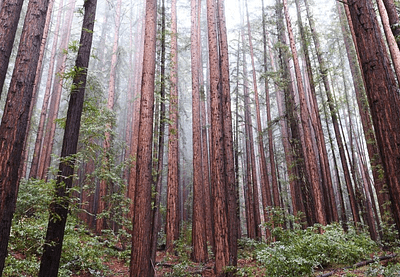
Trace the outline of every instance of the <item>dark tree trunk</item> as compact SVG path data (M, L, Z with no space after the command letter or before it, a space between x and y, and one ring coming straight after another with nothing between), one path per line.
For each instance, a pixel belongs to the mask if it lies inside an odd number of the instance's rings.
M84 99L85 88L87 77L87 70L89 62L92 42L97 0L86 0L84 7L84 16L80 41L80 45L77 58L75 63L75 67L83 71L74 77L73 82L74 88L71 93L68 109L62 148L61 153L61 158L66 158L76 154L78 142L80 125ZM58 273L58 269L60 260L65 227L68 211L70 191L68 190L72 187L74 168L74 161L65 161L60 162L55 195L56 199L50 206L50 216L47 231L45 244L40 266L39 277L49 276L56 277Z
M39 58L40 48L49 0L43 0L39 1L32 1L29 3L22 33L20 40L20 44L7 97L6 104L0 127L0 202L0 276L3 270L6 257L12 219L15 207L18 189L18 183L21 177L19 169L21 165L23 148L26 138L27 124L32 97L35 75ZM5 12L10 4L7 0L2 2L4 6L1 12ZM12 37L1 39L2 42L9 39L13 41ZM5 21L1 26L8 25ZM6 18L2 16L1 19Z
M1 1L0 20L0 78L0 98L7 72L9 61L13 47L15 36L17 29L22 7L24 0L12 0L8 1Z

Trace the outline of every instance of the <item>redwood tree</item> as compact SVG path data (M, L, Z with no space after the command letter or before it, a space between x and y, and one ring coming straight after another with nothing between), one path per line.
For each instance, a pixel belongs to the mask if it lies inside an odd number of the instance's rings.
M167 196L166 233L166 246L168 251L172 251L174 246L173 245L174 241L178 239L179 235L179 205L178 190L179 186L178 169L178 80L177 76L178 72L177 29L177 21L176 0L172 0L171 5L171 52L172 60L171 77L170 110L169 121L170 119L169 130L168 157L168 181Z
M142 77L140 107L139 128L138 133L136 171L130 173L136 175L133 179L130 175L129 186L135 190L134 197L133 226L132 247L130 267L130 277L136 276L149 277L154 276L154 271L151 266L151 230L151 189L153 180L152 173L152 149L153 127L154 91L156 49L157 6L157 0L146 0L145 30L144 37L144 47ZM140 182L130 183L136 180L140 180Z
M192 85L192 115L193 143L193 213L192 224L193 260L196 262L206 262L207 257L206 225L204 212L205 208L204 194L205 192L203 179L202 166L201 136L200 119L200 101L199 78L199 57L198 46L200 42L199 30L197 26L198 23L197 6L201 4L196 0L191 0L191 51Z
M67 116L61 154L61 159L56 185L55 198L50 207L50 216L46 236L46 240L41 261L39 275L40 277L49 276L56 277L58 273L65 227L68 211L70 191L69 190L73 184L74 161L67 158L77 153L77 149L80 125L83 106L87 73L91 50L96 10L97 0L86 0L84 4L84 15L78 54L75 64L75 68L79 70L73 79L72 84L73 84L67 112Z
M20 43L3 115L0 127L0 171L0 276L3 270L5 259L7 255L7 247L10 234L11 224L15 207L18 189L18 183L21 177L19 169L23 160L22 154L27 131L27 124L32 97L34 80L39 58L40 47L43 34L49 0L41 0L39 1L30 1L25 19L23 30L20 39ZM8 1L1 2L4 6L0 12L6 11L12 4ZM2 22L1 29L16 22L10 22ZM1 43L10 38L13 42L13 37L6 37L1 39ZM8 17L1 15L1 21ZM3 66L3 59L0 64Z
M8 65L12 50L15 36L17 29L22 7L24 0L11 0L9 1L4 1L0 2L1 6L0 7L0 59L0 98L7 72Z
M370 0L350 0L348 4L356 38L356 42L359 52L359 56L366 86L366 91L371 112L378 145L382 159L385 172L385 176L391 198L391 203L397 228L400 229L400 127L399 121L400 115L400 99L398 93L398 88L393 71L391 69L388 56L380 29L377 20L373 5Z

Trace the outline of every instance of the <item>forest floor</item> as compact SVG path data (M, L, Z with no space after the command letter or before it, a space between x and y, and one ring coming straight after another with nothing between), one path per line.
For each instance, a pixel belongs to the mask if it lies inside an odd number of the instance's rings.
M156 271L156 277L167 276L197 276L212 277L216 276L213 271L214 262L210 261L206 264L201 264L190 262L182 262L178 256L168 254L164 251L159 251L157 254L157 258L155 267ZM322 276L326 277L330 276L351 277L358 277L367 276L367 272L369 268L369 264L364 266L348 268L327 268L323 270L316 270L314 276ZM106 263L112 273L108 277L123 277L129 275L129 266L124 262L114 258ZM245 276L266 276L261 269L257 269L257 264L255 260L242 259L238 259L238 268L251 268L252 272ZM379 262L383 266L387 266L389 263L394 264L400 263L400 258L399 256ZM400 276L400 274L386 275L379 274L369 275L370 276L375 276L379 277L388 276ZM86 274L75 275L72 277L87 277L92 276L88 273ZM180 266L178 265L182 265L181 270L179 270Z

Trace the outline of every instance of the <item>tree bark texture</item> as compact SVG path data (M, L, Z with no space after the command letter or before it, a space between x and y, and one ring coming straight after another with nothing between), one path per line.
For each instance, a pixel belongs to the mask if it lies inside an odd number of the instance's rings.
M179 214L179 202L178 189L179 185L178 166L178 88L178 71L177 26L177 21L176 0L172 0L171 5L171 54L172 58L171 79L170 105L169 118L170 122L169 127L168 159L168 175L167 202L166 235L166 243L167 251L173 251L174 245L174 241L179 238L179 223L180 219Z
M61 153L61 158L67 158L77 153L77 149L80 125L84 99L85 88L87 77L87 70L89 62L93 36L93 32L97 2L96 0L87 0L84 5L84 16L80 41L80 45L75 65L81 71L73 78L74 89L72 90L68 107L66 124ZM39 275L40 277L49 276L56 277L58 273L65 227L68 211L70 193L68 190L72 187L73 181L74 165L74 161L66 159L61 161L59 167L59 174L57 178L55 198L58 198L51 205L49 222L46 235L46 242L41 261Z
M42 39L49 0L43 0L39 1L31 1L28 6L17 56L0 127L0 153L2 153L0 159L0 276L3 270L5 259L7 255L7 247L10 234L11 224L15 207L18 190L18 184L21 177L19 169L21 165L23 148L26 138L27 124L32 97L34 81L39 57L41 41ZM8 10L9 1L3 1L4 6L1 12ZM0 26L7 25L4 21Z
M24 0L12 0L8 1L1 1L0 20L0 83L0 98L1 96L1 92L3 88L7 72L8 65L12 50L20 16L22 7Z
M211 165L213 208L214 231L215 245L215 271L218 276L223 276L225 267L229 265L230 259L229 227L227 205L227 186L225 162L225 153L222 104L221 80L220 63L218 49L218 41L216 15L217 6L215 0L207 0L208 43L209 47L210 96L211 100L210 106L211 110L211 150L212 154Z
M132 247L130 269L130 276L150 277L155 274L152 268L151 253L151 188L153 180L152 175L152 142L154 98L155 65L156 45L157 11L157 0L146 0L146 8L144 40L143 67L141 89L140 112L137 152L137 157L136 176L134 180L141 180L134 184L135 192L133 219L133 226Z
M300 108L301 124L303 128L305 144L303 148L304 154L306 158L306 166L314 197L315 210L317 222L323 225L327 225L325 207L319 175L318 168L317 168L315 152L312 144L311 131L308 122L310 116L306 102L302 79L297 54L295 43L288 11L287 0L283 0L283 5L289 36L290 47L292 52L298 90L300 102Z
M382 158L385 175L391 199L392 208L394 213L394 219L399 230L400 224L400 127L399 121L400 115L400 101L393 71L391 71L388 57L373 7L371 1L367 0L353 0L349 2L349 9L356 37L356 41L359 51L360 59L366 85L366 89L377 139L378 145Z
M51 84L53 79L53 75L55 63L56 49L57 51L58 36L61 23L61 17L63 9L59 8L57 15L57 20L55 28L54 33L53 43L51 52L48 73L48 77L47 79L45 93L44 92L42 107L40 115L39 123L37 131L32 160L29 174L29 178L37 178L39 161L41 150L43 136L48 104L50 97L50 92ZM64 6L63 5L63 1L61 0L60 7Z
M193 141L193 207L192 230L192 236L193 250L192 257L195 262L205 262L207 258L206 224L205 219L205 205L204 196L205 192L203 178L209 178L203 175L202 168L201 134L200 121L200 100L199 77L199 63L200 59L198 55L200 54L198 45L200 43L197 24L199 24L197 12L200 4L198 0L191 0L191 58L192 80L192 119Z

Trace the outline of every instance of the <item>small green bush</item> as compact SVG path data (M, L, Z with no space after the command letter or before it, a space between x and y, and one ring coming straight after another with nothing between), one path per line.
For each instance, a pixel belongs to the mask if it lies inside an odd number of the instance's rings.
M285 230L281 228L279 230L281 240L272 243L259 250L256 250L256 259L260 266L264 268L268 276L304 276L313 274L315 268L324 268L328 266L352 264L366 257L370 253L377 250L377 244L369 238L367 234L362 232L358 234L351 226L346 234L338 224L331 224L333 225L323 226L318 225L302 230ZM318 232L321 228L323 233Z

